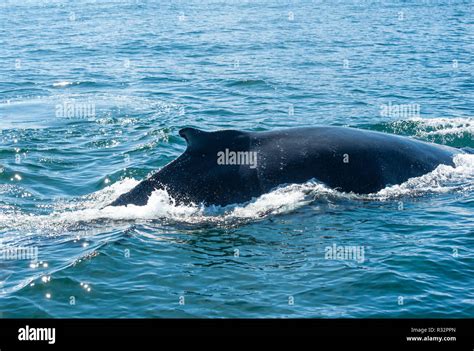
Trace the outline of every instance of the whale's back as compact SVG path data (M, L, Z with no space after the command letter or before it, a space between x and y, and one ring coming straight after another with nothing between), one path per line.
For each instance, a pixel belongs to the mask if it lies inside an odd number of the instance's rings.
M266 192L281 183L301 182L313 178L344 192L367 193L377 192L388 185L399 184L413 177L417 177L433 170L440 164L453 165L453 154L460 152L456 149L400 136L377 132L343 127L313 127L309 128L298 128L273 132L255 133L252 137L252 147L260 154L259 180Z
M283 184L300 183L315 179L331 187L345 192L364 193L376 192L389 185L400 184L413 177L417 177L431 171L441 164L453 165L452 157L458 150L409 138L377 132L341 127L312 127L260 132L246 132L231 130L207 132L191 128L182 129L179 134L187 141L187 149L182 155L126 194L119 197L112 205L124 205L128 204L145 205L154 189L165 189L179 203L198 203L221 205L245 202ZM219 157L225 154L226 157L233 152L250 153L256 157L253 164L219 162Z

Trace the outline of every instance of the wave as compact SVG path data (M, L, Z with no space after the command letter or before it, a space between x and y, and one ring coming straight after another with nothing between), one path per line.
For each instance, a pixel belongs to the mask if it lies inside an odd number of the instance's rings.
M234 80L228 81L226 84L227 87L243 87L270 86L270 85L266 80L260 79L236 79Z
M357 127L396 134L416 137L431 142L457 147L474 147L474 117L442 118L422 118L418 117L414 118L374 124L368 124L358 125Z

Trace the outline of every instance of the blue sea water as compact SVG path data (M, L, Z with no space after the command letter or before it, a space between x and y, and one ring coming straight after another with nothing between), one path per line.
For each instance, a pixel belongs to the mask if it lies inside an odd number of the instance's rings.
M474 317L474 155L460 155L455 167L441 166L429 174L366 196L340 193L315 183L282 187L251 202L227 207L175 206L165 193L155 192L146 206L133 208L102 208L185 150L185 142L177 135L180 128L191 126L209 130L231 128L258 132L296 126L341 125L399 134L456 147L474 147L474 3L470 1L163 1L129 0L120 1L4 0L0 5L0 241L2 252L28 255L0 261L0 317ZM328 255L348 247L355 255Z

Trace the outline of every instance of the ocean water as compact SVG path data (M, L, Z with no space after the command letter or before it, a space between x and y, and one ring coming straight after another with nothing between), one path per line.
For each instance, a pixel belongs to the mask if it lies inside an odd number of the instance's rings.
M206 130L233 129L260 131L297 126L341 125L399 134L456 147L474 147L474 5L472 1L184 1L5 1L0 4L0 246L4 256L0 263L0 316L5 317L386 317L474 317L474 155L458 155L455 167L441 166L428 174L365 196L337 192L315 183L282 187L249 202L226 207L176 206L165 192L155 192L145 207L103 208L107 204L184 151L186 142L177 135L180 128L191 126Z

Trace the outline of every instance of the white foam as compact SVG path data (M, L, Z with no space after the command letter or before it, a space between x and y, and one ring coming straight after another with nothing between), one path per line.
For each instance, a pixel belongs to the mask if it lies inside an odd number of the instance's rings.
M253 201L243 206L237 206L225 215L228 218L234 218L257 219L269 214L273 214L288 213L313 201L314 197L338 193L320 183L311 181L303 184L293 184L275 189L269 193L262 195Z
M53 83L53 87L65 87L73 84L72 82L68 81L58 81L60 82L55 82Z
M445 193L453 191L470 191L474 190L474 155L468 154L457 154L453 159L455 167L444 165L439 165L436 169L431 172L416 178L412 178L401 184L388 187L375 194L369 196L375 199L377 198L386 199L402 196L411 195L420 195L428 193Z
M175 201L170 197L166 191L162 190L156 190L150 197L147 205L143 206L130 205L124 206L108 206L101 209L91 208L70 212L61 213L57 218L62 221L89 221L101 219L124 220L149 220L163 218L171 218L175 220L185 220L197 215L200 216L201 212L200 208L192 205L188 206L182 206L176 205Z
M81 198L77 201L57 202L54 206L55 211L73 210L77 210L91 208L100 208L105 206L113 201L113 199L129 191L139 184L139 181L131 178L126 178L122 180L113 184L112 185L94 193L85 196Z
M405 120L394 122L395 127L396 125L408 122L413 122L417 125L415 137L426 137L439 135L440 136L469 134L474 135L474 117L442 118L444 117L436 118L425 118L418 117Z

